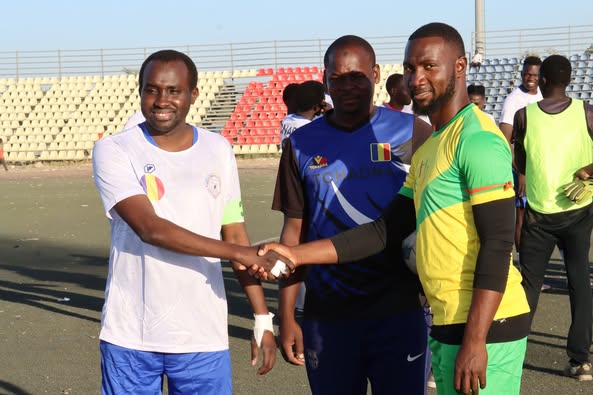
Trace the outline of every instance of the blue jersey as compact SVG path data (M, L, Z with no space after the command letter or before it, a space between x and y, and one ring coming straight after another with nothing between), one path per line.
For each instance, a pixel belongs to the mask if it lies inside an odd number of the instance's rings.
M280 166L273 207L290 217L303 219L307 241L330 237L345 230L378 218L400 189L405 179L411 156L414 116L378 107L371 121L352 131L344 131L334 126L324 117L300 128L291 135L284 150ZM317 319L336 319L356 317L375 318L391 315L395 312L418 307L418 282L403 265L400 257L389 257L385 252L357 262L337 265L310 265L306 279L305 317Z

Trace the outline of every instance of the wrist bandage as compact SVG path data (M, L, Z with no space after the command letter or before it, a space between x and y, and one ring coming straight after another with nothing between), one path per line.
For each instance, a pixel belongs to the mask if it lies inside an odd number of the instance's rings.
M285 263L280 260L277 260L270 272L274 277L280 277L280 276L288 273L288 269Z
M274 335L273 319L274 315L272 312L267 314L261 314L263 315L254 314L255 321L254 326L254 337L256 341L258 348L261 347L261 344L264 333L267 330L271 331Z

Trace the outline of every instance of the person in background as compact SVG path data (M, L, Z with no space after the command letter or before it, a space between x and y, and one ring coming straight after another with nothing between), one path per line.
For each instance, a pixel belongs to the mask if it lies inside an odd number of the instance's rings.
M282 142L292 134L298 128L310 122L316 117L322 114L325 108L325 97L323 84L317 81L312 80L303 82L297 86L294 95L295 112L287 115L281 122L281 140Z
M287 111L287 115L293 114L297 111L296 102L296 93L297 89L300 84L298 83L291 83L286 85L282 93L282 99Z
M2 138L0 138L0 162L3 166L6 172L8 169L5 158L4 143Z
M407 88L403 82L403 74L396 73L389 76L386 81L385 87L390 99L389 102L384 103L384 106L390 109L413 114L410 95Z
M506 137L508 142L512 145L512 136L514 116L517 110L524 107L529 104L537 102L541 100L542 96L538 86L538 79L540 67L542 63L540 57L529 56L524 59L521 74L522 83L510 93L504 101L499 120L499 125L500 129ZM521 232L524 215L524 211L527 202L525 194L525 177L518 172L513 165L513 183L515 191L516 218L515 233L515 248L518 253L520 250Z
M479 74L479 72L483 61L483 57L481 53L477 50L472 58L472 60L470 66L470 70L474 67Z
M482 85L478 85L470 84L467 88L468 95L470 102L474 103L480 110L484 111L485 104L486 98L485 91L485 87ZM490 114L485 112L490 118L494 121L494 117Z
M570 84L572 67L569 60L562 55L551 55L544 60L539 71L539 84L544 99L517 111L514 118L513 129L515 160L518 171L525 176L527 202L522 230L520 250L520 264L524 287L531 310L532 320L535 313L549 260L556 245L562 245L568 285L572 321L568 332L566 349L569 360L564 372L568 376L583 381L593 380L593 370L588 356L592 338L593 312L590 278L589 252L593 225L593 206L591 197L575 203L566 197L560 187L576 179L589 179L593 173L593 106L577 99L566 96L566 88Z

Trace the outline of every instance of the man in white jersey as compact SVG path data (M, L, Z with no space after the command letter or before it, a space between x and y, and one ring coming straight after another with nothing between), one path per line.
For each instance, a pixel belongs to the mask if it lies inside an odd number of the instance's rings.
M523 67L521 72L522 84L511 92L504 101L499 120L499 127L511 145L511 138L513 130L513 122L515 114L518 110L525 107L529 104L537 102L543 98L538 86L538 81L539 71L542 63L540 57L528 56L523 60ZM515 235L515 247L516 251L520 251L520 238L523 221L524 211L526 205L525 186L525 176L520 174L514 168L513 172L515 193L516 218Z
M256 364L259 344L263 351L263 363L257 374L266 374L274 365L276 348L272 324L272 315L268 312L261 285L243 269L254 262L255 248L250 247L244 224L237 168L232 149L226 140L218 135L186 123L186 117L198 94L196 66L188 56L176 51L166 50L153 53L144 61L139 74L141 108L146 121L127 130L101 140L95 146L93 160L95 181L111 226L111 250L100 337L103 394L161 394L163 375L167 375L169 394L232 394L231 369L227 328L227 307L220 258L230 260L255 312L256 322L252 344L252 365Z
M145 121L145 119L143 115L141 110L139 110L133 114L126 122L122 130L126 130L139 124Z

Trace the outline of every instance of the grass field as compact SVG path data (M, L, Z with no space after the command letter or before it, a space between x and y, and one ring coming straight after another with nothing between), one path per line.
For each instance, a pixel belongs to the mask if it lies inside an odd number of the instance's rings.
M0 394L100 394L100 375L98 345L99 323L106 275L109 244L109 228L93 183L90 165L10 169L8 173L0 172ZM529 343L524 373L522 394L593 394L593 383L581 383L559 376L566 361L564 346L570 318L570 312L561 262L556 257L550 262L548 282L554 287L542 296ZM309 394L304 368L286 364L278 353L276 366L268 375L258 378L249 363L249 339L252 326L251 311L229 267L225 267L224 273L229 305L229 327L235 394ZM282 225L282 216L269 210L276 172L276 158L239 161L248 232L253 243L277 237ZM265 284L266 296L274 312L277 305L276 285Z

